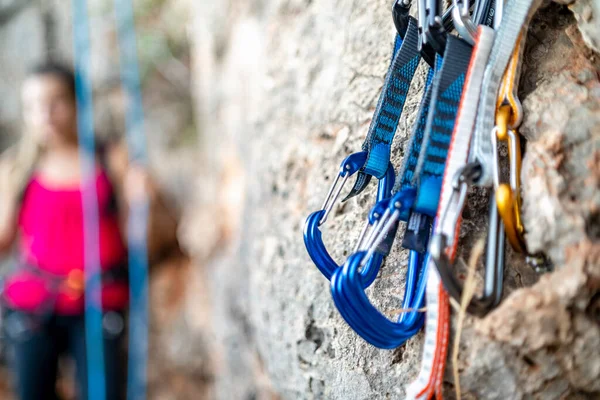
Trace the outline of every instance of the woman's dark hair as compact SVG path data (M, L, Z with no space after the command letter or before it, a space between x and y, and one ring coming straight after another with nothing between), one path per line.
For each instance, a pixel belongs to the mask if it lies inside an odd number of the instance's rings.
M46 76L50 75L55 77L62 81L64 85L68 88L70 93L75 97L75 76L73 70L67 65L55 62L46 62L35 66L30 70L28 75L31 77L36 76Z

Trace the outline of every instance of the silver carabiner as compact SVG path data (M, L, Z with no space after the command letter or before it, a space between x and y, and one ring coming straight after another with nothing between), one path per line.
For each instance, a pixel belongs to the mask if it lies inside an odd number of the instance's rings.
M504 245L505 241L504 228L498 214L495 198L493 195L490 205L490 214L486 256L485 278L483 296L472 299L467 309L471 313L480 316L485 315L499 303L502 295L504 260ZM460 302L463 290L463 286L452 270L452 263L447 253L447 246L455 241L444 233L437 233L432 237L429 249L430 255L437 269L445 288L454 299ZM458 170L453 179L453 190L450 200L441 217L437 223L443 226L447 221L449 211L452 206L455 210L452 222L455 226L466 198L467 187L478 179L481 173L481 166L477 163L471 163Z
M454 9L452 11L452 16L454 21L454 25L457 31L462 38L473 46L475 43L475 37L477 30L477 26L472 20L469 13L469 0L453 0Z

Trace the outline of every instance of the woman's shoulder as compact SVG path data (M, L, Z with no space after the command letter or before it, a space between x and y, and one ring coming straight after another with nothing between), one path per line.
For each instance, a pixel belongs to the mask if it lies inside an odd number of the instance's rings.
M129 161L128 160L128 155L126 145L121 139L120 141L103 143L99 148L98 155L103 168L110 178L119 182L123 180L127 170Z

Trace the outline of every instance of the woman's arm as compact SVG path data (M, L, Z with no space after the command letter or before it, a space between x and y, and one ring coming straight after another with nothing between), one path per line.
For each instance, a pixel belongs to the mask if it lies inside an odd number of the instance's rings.
M2 204L0 215L0 256L4 256L12 247L16 239L17 233L17 208L15 202L11 204Z
M15 241L17 234L17 225L19 201L18 185L14 184L15 176L11 173L11 169L6 161L2 160L5 162L0 163L0 256L5 255L12 247Z
M147 170L139 166L128 164L126 147L121 143L108 148L106 162L119 202L123 232L126 232L129 211L141 199L147 199L149 203L148 228L148 254L151 261L159 259L165 252L178 247L177 236L177 218L173 210L168 206L156 184L150 176ZM127 240L126 234L123 239Z

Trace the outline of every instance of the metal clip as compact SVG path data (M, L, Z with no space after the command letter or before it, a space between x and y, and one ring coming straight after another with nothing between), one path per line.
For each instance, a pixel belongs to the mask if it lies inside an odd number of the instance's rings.
M401 38L404 39L408 28L409 20L409 14L412 2L409 0L396 0L393 5L392 10L393 21L397 31Z
M489 216L489 229L487 243L485 270L485 279L483 296L472 299L468 306L467 311L475 315L484 316L500 302L502 293L504 262L504 247L505 239L503 226L499 218L495 198L491 198ZM451 260L453 249L447 247L454 242L453 238L443 233L437 233L432 237L429 249L430 255L435 264L445 288L456 301L461 302L463 286L453 272ZM468 187L477 180L481 172L481 168L478 163L468 164L457 172L454 178L452 197L437 223L443 226L447 223L446 219L452 216L452 227L457 224L465 201Z
M497 123L492 133L492 141L494 150L495 166L495 185L496 191L495 195L499 213L505 226L506 234L511 245L516 251L525 254L527 253L524 237L524 229L521 218L520 174L521 172L521 153L519 135L513 130L508 127L512 108L508 105L504 105L499 108L496 118ZM510 184L500 182L498 167L498 155L497 140L507 142L510 171Z
M452 16L454 6L452 3L441 17L437 16L437 21L434 15L432 18L432 12L437 12L438 7L437 0L433 0L434 4L428 4L429 0L418 0L418 12L419 48L422 58L433 68L435 61L435 53L441 50L441 55L445 46L445 34L455 28ZM440 43L435 50L435 44L432 45L431 40L435 41L435 37L438 37L440 34L444 43ZM439 35L433 32L440 31ZM433 28L431 24L436 25Z
M453 0L454 9L452 14L454 22L454 26L461 37L466 41L472 45L476 44L475 43L475 37L477 30L477 26L471 19L469 11L469 0Z
M393 227L399 222L400 217L405 210L410 209L414 202L416 197L416 191L411 188L400 191L397 193L386 203L383 204L388 206L387 207L381 217L377 224L373 229L366 243L366 255L361 262L361 266L374 255L377 249L389 233L394 231Z
M335 205L347 180L362 168L366 162L367 158L367 152L359 152L350 155L342 162L339 172L329 190L321 210L314 212L307 218L304 229L304 239L305 245L310 256L314 263L327 279L331 279L333 272L340 267L333 259L328 252L323 241L321 232L319 228L326 222L327 218ZM390 162L385 176L379 182L377 197L377 202L389 197L394 184L395 176L393 167ZM383 260L383 256L379 254L374 254L369 260L368 266L361 271L364 280L363 282L367 287L374 280Z
M475 37L477 33L477 26L485 23L485 19L487 18L491 6L492 0L485 0L477 1L474 8L472 18L470 15L470 8L469 0L453 0L454 8L452 14L456 30L463 39L472 45L475 45Z

